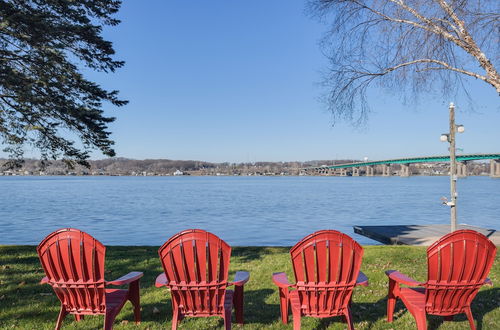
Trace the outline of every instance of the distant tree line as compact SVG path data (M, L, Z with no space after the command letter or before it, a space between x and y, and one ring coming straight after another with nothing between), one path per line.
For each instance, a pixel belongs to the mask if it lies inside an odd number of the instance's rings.
M11 169L7 166L9 159L0 159L0 174L35 175L145 175L181 175L227 175L299 175L303 168L356 162L361 160L325 160L285 162L262 162L232 163L228 162L218 163L190 160L151 159L141 160L122 158L110 158L106 159L89 161L90 167L78 165L71 168L63 160L53 161L48 164L36 159L25 159L21 168ZM412 173L418 175L443 175L447 173L448 164L443 163L433 163L432 165L426 164L416 164L412 166ZM468 167L468 173L475 175L480 175L488 172L488 164L479 162L469 162ZM395 171L399 169L398 165L392 165L391 169Z
M178 171L186 175L282 175L298 175L303 167L318 166L325 164L331 165L335 163L341 163L352 162L352 160L344 160L330 161L322 160L302 162L266 162L244 163L232 163L228 162L218 163L213 163L204 161L188 160L153 159L138 160L123 158L109 158L101 160L91 160L88 167L77 165L70 168L64 160L52 161L49 163L34 159L25 159L21 167L15 170L11 170L8 166L10 161L6 159L0 161L0 171L11 173L30 174L37 175L41 174L52 175L64 175L68 174L83 175L171 175Z

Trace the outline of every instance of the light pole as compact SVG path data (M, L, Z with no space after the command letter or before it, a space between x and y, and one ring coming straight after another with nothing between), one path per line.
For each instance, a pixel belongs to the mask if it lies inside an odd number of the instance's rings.
M450 103L449 108L449 116L450 128L449 133L441 135L440 140L443 142L449 142L450 146L449 148L450 154L450 192L451 196L450 201L445 204L450 206L451 226L451 232L455 231L457 226L456 203L457 199L456 184L457 180L456 167L457 167L456 160L456 137L455 139L456 132L463 133L464 131L464 125L455 125L455 107L453 103Z

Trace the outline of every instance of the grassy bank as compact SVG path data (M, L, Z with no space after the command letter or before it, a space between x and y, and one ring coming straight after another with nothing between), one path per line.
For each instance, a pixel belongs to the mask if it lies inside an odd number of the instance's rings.
M37 284L43 275L34 246L0 246L0 329L53 329L59 309L59 303L49 286ZM425 248L398 246L366 246L362 269L369 278L371 286L356 288L354 295L353 311L356 329L417 329L413 319L400 302L396 307L395 320L391 325L385 321L385 315L387 288L387 279L383 272L387 269L397 269L419 280L424 280L426 275ZM233 248L230 279L236 270L245 270L251 272L250 280L245 288L245 329L292 329L292 325L284 326L279 321L279 301L277 291L271 280L271 273L285 270L293 280L288 248L245 247ZM143 321L139 327L134 324L132 310L128 302L115 321L115 329L163 329L170 327L171 313L171 304L166 288L158 289L154 287L155 276L162 271L156 251L158 247L108 247L106 263L107 279L113 279L134 270L143 271L145 275L141 281L141 300ZM473 313L479 329L500 329L500 290L496 287L483 287L473 303ZM222 318L187 318L181 322L180 329L217 329L222 327ZM302 318L303 329L345 329L345 324L338 318L324 319ZM88 317L83 321L78 323L69 315L63 324L63 329L95 329L102 328L103 316ZM469 329L465 316L456 317L455 321L443 322L442 318L430 316L428 320L429 329ZM500 265L498 256L489 275L495 285L500 285Z

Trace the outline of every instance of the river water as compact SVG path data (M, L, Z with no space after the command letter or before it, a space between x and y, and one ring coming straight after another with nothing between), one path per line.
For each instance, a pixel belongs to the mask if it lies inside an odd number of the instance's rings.
M37 244L50 232L63 227L74 227L88 232L107 245L160 245L175 233L187 228L200 228L213 232L232 245L261 245L290 246L308 234L320 229L335 229L348 234L362 244L378 244L374 241L353 233L352 225L428 224L437 223L449 223L449 207L441 205L440 196L449 196L449 177L414 177L409 178L393 177L0 177L0 244ZM500 230L500 180L487 177L469 177L458 181L458 220L462 223Z

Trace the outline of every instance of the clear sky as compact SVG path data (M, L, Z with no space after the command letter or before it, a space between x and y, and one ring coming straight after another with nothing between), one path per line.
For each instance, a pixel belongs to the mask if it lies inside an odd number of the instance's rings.
M473 113L463 100L450 100L424 96L419 104L408 106L385 90L372 89L369 102L373 110L366 127L356 128L341 122L332 127L332 118L319 99L323 90L318 84L321 80L321 70L327 69L327 62L317 44L328 27L305 15L305 0L203 1L125 1L118 16L123 21L119 26L106 28L104 36L114 43L118 58L126 61L125 67L113 74L106 75L91 73L90 77L109 89L118 89L130 103L122 108L106 107L106 114L118 117L111 127L118 156L140 159L149 158L192 159L217 162L280 161L327 159L382 159L447 153L447 144L439 142L440 134L448 131L448 102L453 101L457 104L457 123L465 124L466 132L458 137L458 145L467 153L500 152L500 98L490 85L473 82L472 93L477 105ZM96 153L93 158L104 157Z

